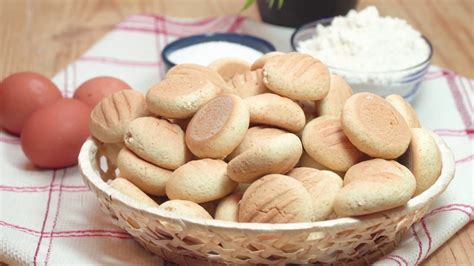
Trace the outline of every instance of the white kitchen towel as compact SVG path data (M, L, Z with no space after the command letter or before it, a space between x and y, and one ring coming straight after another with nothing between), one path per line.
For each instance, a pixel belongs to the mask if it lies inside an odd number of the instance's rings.
M84 186L77 167L54 170L41 170L34 168L21 151L18 138L0 130L0 261L13 264L55 265L64 264L161 264L162 260L144 250L125 232L113 225L106 215L101 212L95 196ZM459 76L448 70L431 67L421 86L419 94L413 103L424 127L431 129L444 138L453 151L456 159L456 176L447 190L436 202L429 213L419 222L413 225L398 247L390 254L380 259L379 263L386 265L414 265L428 256L473 218L473 138L474 134L473 119L473 81ZM124 80L137 90L144 91L160 80L164 73L160 52L166 44L182 36L208 32L242 32L262 37L274 43L278 50L289 51L291 29L267 25L240 17L227 17L193 20L187 20L147 15L136 15L128 18L114 27L112 31L79 58L55 76L53 80L62 90L65 96L71 96L74 90L81 82L99 75L110 75Z

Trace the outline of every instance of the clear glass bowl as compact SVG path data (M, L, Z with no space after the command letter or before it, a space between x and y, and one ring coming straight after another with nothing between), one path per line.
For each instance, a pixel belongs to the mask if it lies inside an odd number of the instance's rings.
M340 68L328 65L330 72L341 76L350 84L354 92L369 91L384 97L391 94L399 94L408 100L412 100L418 91L419 86L431 63L433 51L432 45L427 38L423 37L429 48L429 55L425 60L414 66L409 68L394 71L378 72L371 72L352 70ZM331 24L333 18L327 18L306 24L296 29L292 35L291 39L291 43L293 50L298 51L298 44L302 41L314 38L316 34L316 27L321 24L326 26Z

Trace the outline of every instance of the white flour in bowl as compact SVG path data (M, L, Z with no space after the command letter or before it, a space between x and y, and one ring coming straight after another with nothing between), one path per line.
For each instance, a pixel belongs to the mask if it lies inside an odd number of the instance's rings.
M252 63L260 57L262 56L262 52L246 46L235 43L223 41L210 41L188 46L170 53L169 57L170 61L176 64L188 63L192 63L207 66L214 60L225 57L232 57L241 59L246 61Z
M315 30L315 37L299 42L297 50L311 55L326 63L336 73L340 69L353 71L358 73L351 73L351 82L360 83L371 80L380 83L387 83L400 78L398 73L393 75L368 73L369 72L387 72L401 70L416 66L429 58L430 48L419 32L414 29L403 19L388 17L381 17L375 7L371 6L359 12L352 10L345 16L335 17L329 26L318 25Z

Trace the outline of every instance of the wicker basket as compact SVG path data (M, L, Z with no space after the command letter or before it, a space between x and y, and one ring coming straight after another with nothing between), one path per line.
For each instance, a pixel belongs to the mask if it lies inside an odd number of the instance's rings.
M412 199L405 206L371 215L355 218L345 218L309 223L275 224L240 223L215 220L203 220L178 217L173 214L142 205L117 192L104 181L114 175L114 168L109 165L108 171L98 168L104 158L97 143L92 139L88 139L82 147L79 158L79 164L85 184L96 194L102 208L116 224L125 230L145 248L165 259L179 264L198 265L247 264L321 263L354 264L369 263L393 249L410 226L424 216L431 204L446 188L454 176L455 166L452 153L444 141L434 135L441 152L443 165L441 175L435 184L423 193Z

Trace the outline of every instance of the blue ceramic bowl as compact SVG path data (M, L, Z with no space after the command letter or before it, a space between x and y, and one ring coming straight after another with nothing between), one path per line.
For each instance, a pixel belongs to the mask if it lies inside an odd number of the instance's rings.
M179 39L166 45L161 54L166 70L167 70L176 65L169 58L170 54L175 51L186 47L200 43L215 41L222 41L240 44L254 49L263 53L271 52L276 50L274 46L269 42L265 40L251 35L232 33L208 33L210 34L195 35Z

